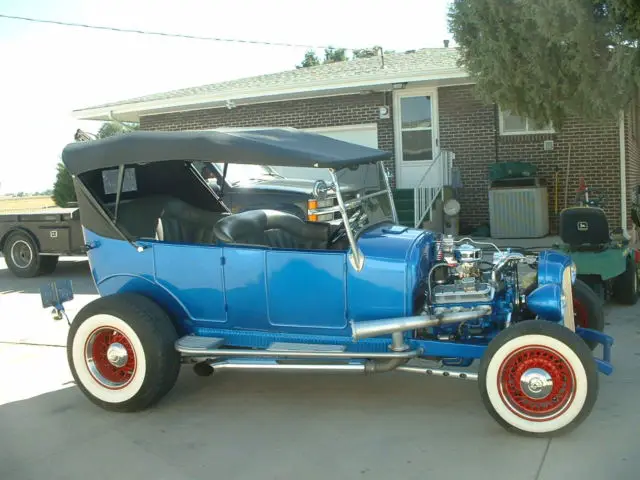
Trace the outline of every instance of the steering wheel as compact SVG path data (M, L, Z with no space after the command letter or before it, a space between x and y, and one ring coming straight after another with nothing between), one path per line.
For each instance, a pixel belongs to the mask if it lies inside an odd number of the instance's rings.
M328 241L328 245L330 246L334 244L338 241L344 238L347 234L345 223L342 217L340 223L337 229L333 232ZM350 218L350 222L355 222L362 219L365 215L363 211L359 211Z
M328 240L328 246L332 246L333 245L346 236L346 230L344 221L343 221L341 217L340 223L337 228L330 236Z

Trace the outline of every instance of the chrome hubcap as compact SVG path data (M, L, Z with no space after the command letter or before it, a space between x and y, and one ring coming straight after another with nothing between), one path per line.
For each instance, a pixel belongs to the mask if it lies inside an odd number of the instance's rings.
M111 365L118 368L122 367L127 364L128 358L128 354L125 346L120 343L113 343L108 347L107 354L107 359Z
M525 371L520 378L520 383L522 391L525 395L532 399L543 399L551 393L553 386L553 381L551 375L543 369L537 368L532 368Z
M14 242L11 248L11 258L14 264L19 268L23 269L28 267L31 263L33 258L33 254L32 250L30 246L26 241L22 240L18 240Z

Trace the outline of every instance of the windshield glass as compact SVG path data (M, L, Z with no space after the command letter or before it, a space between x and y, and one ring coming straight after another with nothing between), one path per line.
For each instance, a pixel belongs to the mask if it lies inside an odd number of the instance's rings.
M250 182L257 182L275 178L281 178L283 177L268 166L248 164L229 164L227 168L226 181L233 186ZM210 170L211 166L215 166L221 177L225 164L220 163L194 162L197 169L205 179L215 178Z
M235 185L250 182L261 181L275 178L282 178L282 176L278 174L268 166L248 164L229 164L227 169L226 180L231 185ZM218 169L218 171L222 173L224 168L224 163L216 163L214 164Z
M341 194L346 207L350 225L353 232L356 236L367 227L382 222L393 222L392 204L385 184L384 173L381 164L365 164L353 169L347 168L338 171L336 175ZM349 203L359 198L363 199L358 202Z

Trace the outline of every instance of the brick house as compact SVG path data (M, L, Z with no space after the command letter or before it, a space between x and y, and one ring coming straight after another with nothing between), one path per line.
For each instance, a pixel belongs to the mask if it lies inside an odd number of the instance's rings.
M590 185L600 187L606 198L605 208L612 226L618 226L622 215L630 227L629 208L633 188L640 183L640 152L636 101L624 114L624 122L587 122L577 118L570 119L561 131L535 125L527 119L510 115L497 106L478 101L468 74L457 66L457 53L455 48L433 48L336 63L167 92L74 111L74 117L85 120L106 120L139 121L142 130L169 130L287 126L312 130L338 138L391 151L395 154L388 166L393 175L392 184L397 191L417 191L427 169L436 176L436 169L430 168L444 152L453 152L461 184L456 193L460 206L461 231L489 222L489 166L495 162L526 161L536 165L540 179L547 188L549 231L555 233L557 226L555 199L557 194L560 210L564 207L565 184L569 164L568 200L571 204L581 176ZM558 172L558 193L555 187L556 168ZM409 224L413 218L403 218Z

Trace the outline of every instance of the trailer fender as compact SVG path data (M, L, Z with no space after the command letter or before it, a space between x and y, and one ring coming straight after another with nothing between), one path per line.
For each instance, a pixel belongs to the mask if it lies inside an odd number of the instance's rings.
M4 251L6 239L13 233L18 231L27 235L32 239L39 251L41 250L41 246L35 234L30 230L24 227L20 226L15 226L8 229L0 239L0 252Z

